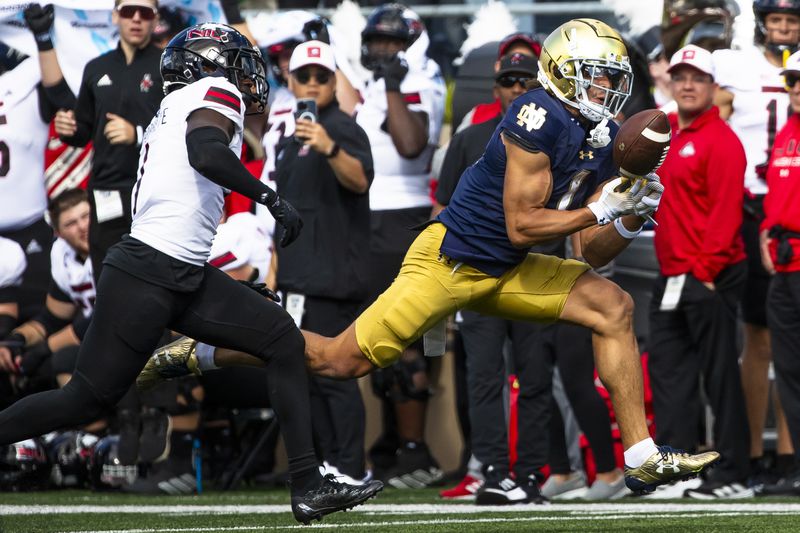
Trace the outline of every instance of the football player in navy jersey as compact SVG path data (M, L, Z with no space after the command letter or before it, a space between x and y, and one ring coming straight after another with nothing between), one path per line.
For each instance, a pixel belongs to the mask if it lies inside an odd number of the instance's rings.
M618 32L598 20L578 19L562 24L543 42L537 86L515 100L490 141L482 158L465 171L447 208L423 230L411 246L395 281L348 329L333 339L305 332L307 366L316 373L333 378L354 378L397 362L404 348L460 308L509 319L548 322L562 320L591 328L597 371L611 395L625 448L626 484L634 491L652 491L658 485L695 476L720 457L715 451L693 456L652 442L645 421L641 364L633 329L631 297L615 284L590 270L605 264L621 252L640 231L645 218L657 209L663 190L655 174L630 180L616 177L610 141L618 128L611 122L630 94L632 76L625 46ZM527 252L531 246L578 232L587 263ZM217 365L241 359L241 355L218 349L214 359Z

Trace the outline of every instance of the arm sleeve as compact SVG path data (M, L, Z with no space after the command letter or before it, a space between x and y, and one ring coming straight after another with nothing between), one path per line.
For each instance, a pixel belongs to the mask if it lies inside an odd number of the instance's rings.
M39 323L44 327L46 334L45 336L48 337L54 333L62 329L71 323L72 319L61 319L52 314L46 306L31 320Z
M50 87L45 87L40 83L37 88L39 99L39 110L42 120L49 123L53 118L57 110L62 109L71 109L75 107L76 103L76 97L63 77L57 85Z
M451 199L461 175L468 164L465 163L465 157L463 140L464 136L459 133L452 138L445 154L444 160L440 171L439 182L436 192L436 199L438 203L444 206L449 205Z
M55 280L51 278L48 290L48 295L61 302L68 303L75 303L72 299L58 284Z
M708 217L707 228L702 240L703 248L692 269L692 274L699 280L705 282L713 282L722 269L728 266L729 251L733 242L738 237L742 221L742 212L744 193L744 176L746 165L744 150L738 139L732 133L729 140L715 144L706 166L709 183L708 190L709 202L712 207Z
M83 77L74 110L77 126L77 132L71 137L62 137L61 140L67 144L74 146L85 146L89 141L93 133L93 126L95 118L95 106L94 95L89 79L88 68L88 64L84 71Z
M80 313L78 313L72 323L73 329L75 334L82 342L91 321L91 315L87 317Z
M226 134L222 129L211 126L195 128L186 134L186 141L189 163L197 171L211 181L225 188L239 193L250 199L262 204L269 204L277 197L276 193L251 174L231 150L228 145L229 141Z

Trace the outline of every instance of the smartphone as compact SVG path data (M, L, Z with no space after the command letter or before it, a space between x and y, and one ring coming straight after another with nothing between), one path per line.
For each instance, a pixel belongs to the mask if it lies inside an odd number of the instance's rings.
M300 120L304 119L313 122L317 122L317 107L315 99L298 99L295 114L295 120Z
M296 103L296 110L294 114L295 118L295 121L303 120L307 120L311 122L317 122L317 108L316 101L313 99L304 98L306 99L298 99ZM302 142L307 139L295 135L295 139Z

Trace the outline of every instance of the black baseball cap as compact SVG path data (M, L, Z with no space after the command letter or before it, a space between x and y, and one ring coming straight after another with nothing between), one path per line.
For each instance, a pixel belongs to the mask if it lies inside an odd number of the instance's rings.
M537 60L533 57L518 53L514 53L500 57L500 66L498 71L495 75L495 79L507 74L512 73L527 75L531 77L536 77L538 70Z

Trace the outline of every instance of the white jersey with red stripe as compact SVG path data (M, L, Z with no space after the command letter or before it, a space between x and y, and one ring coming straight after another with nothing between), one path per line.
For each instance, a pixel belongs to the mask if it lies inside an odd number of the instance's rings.
M279 87L275 92L274 99L270 106L267 122L268 128L262 140L262 144L265 151L265 162L261 178L263 182L275 181L272 175L276 167L276 148L281 139L285 137L291 137L294 133L295 127L294 112L296 108L296 100L293 94L286 87Z
M370 208L374 211L430 206L429 186L431 158L438 143L443 117L445 93L445 85L437 70L409 70L400 86L400 90L411 112L424 112L427 116L427 146L416 158L405 158L400 156L391 138L386 124L388 111L384 79L369 81L364 92L364 101L356 109L356 120L369 137L375 169L374 180L370 188Z
M264 226L253 213L241 212L228 217L225 223L218 226L208 263L224 271L232 270L248 264L259 270L257 281L264 281L268 273L272 254L272 238L270 230Z
M130 236L178 260L200 266L206 262L210 254L212 242L223 211L225 189L200 174L189 163L185 138L188 118L193 111L205 108L218 112L233 122L236 130L228 146L238 159L241 152L244 116L245 109L239 89L224 78L207 77L172 92L163 99L160 108L145 132L141 149L137 182L133 190L131 202L133 219Z
M79 307L84 317L89 317L93 310L96 294L94 282L92 263L89 257L80 258L74 249L62 238L58 238L54 242L51 249L51 274L53 281L63 293L69 297L75 305Z
M27 58L13 69L0 75L0 232L16 230L27 226L43 217L47 202L44 180L44 152L48 135L48 125L40 119L36 86L39 80L39 66L36 58Z
M23 274L27 265L25 253L18 243L10 239L0 237L0 289L7 287L16 286L21 283Z
M754 46L743 50L721 50L714 52L715 80L720 86L733 94L733 113L727 121L744 146L747 159L747 166L745 176L745 186L753 194L764 194L768 191L766 183L758 174L756 167L767 162L770 154L776 133L784 126L788 117L789 101L780 72L782 68L771 64L760 49Z

